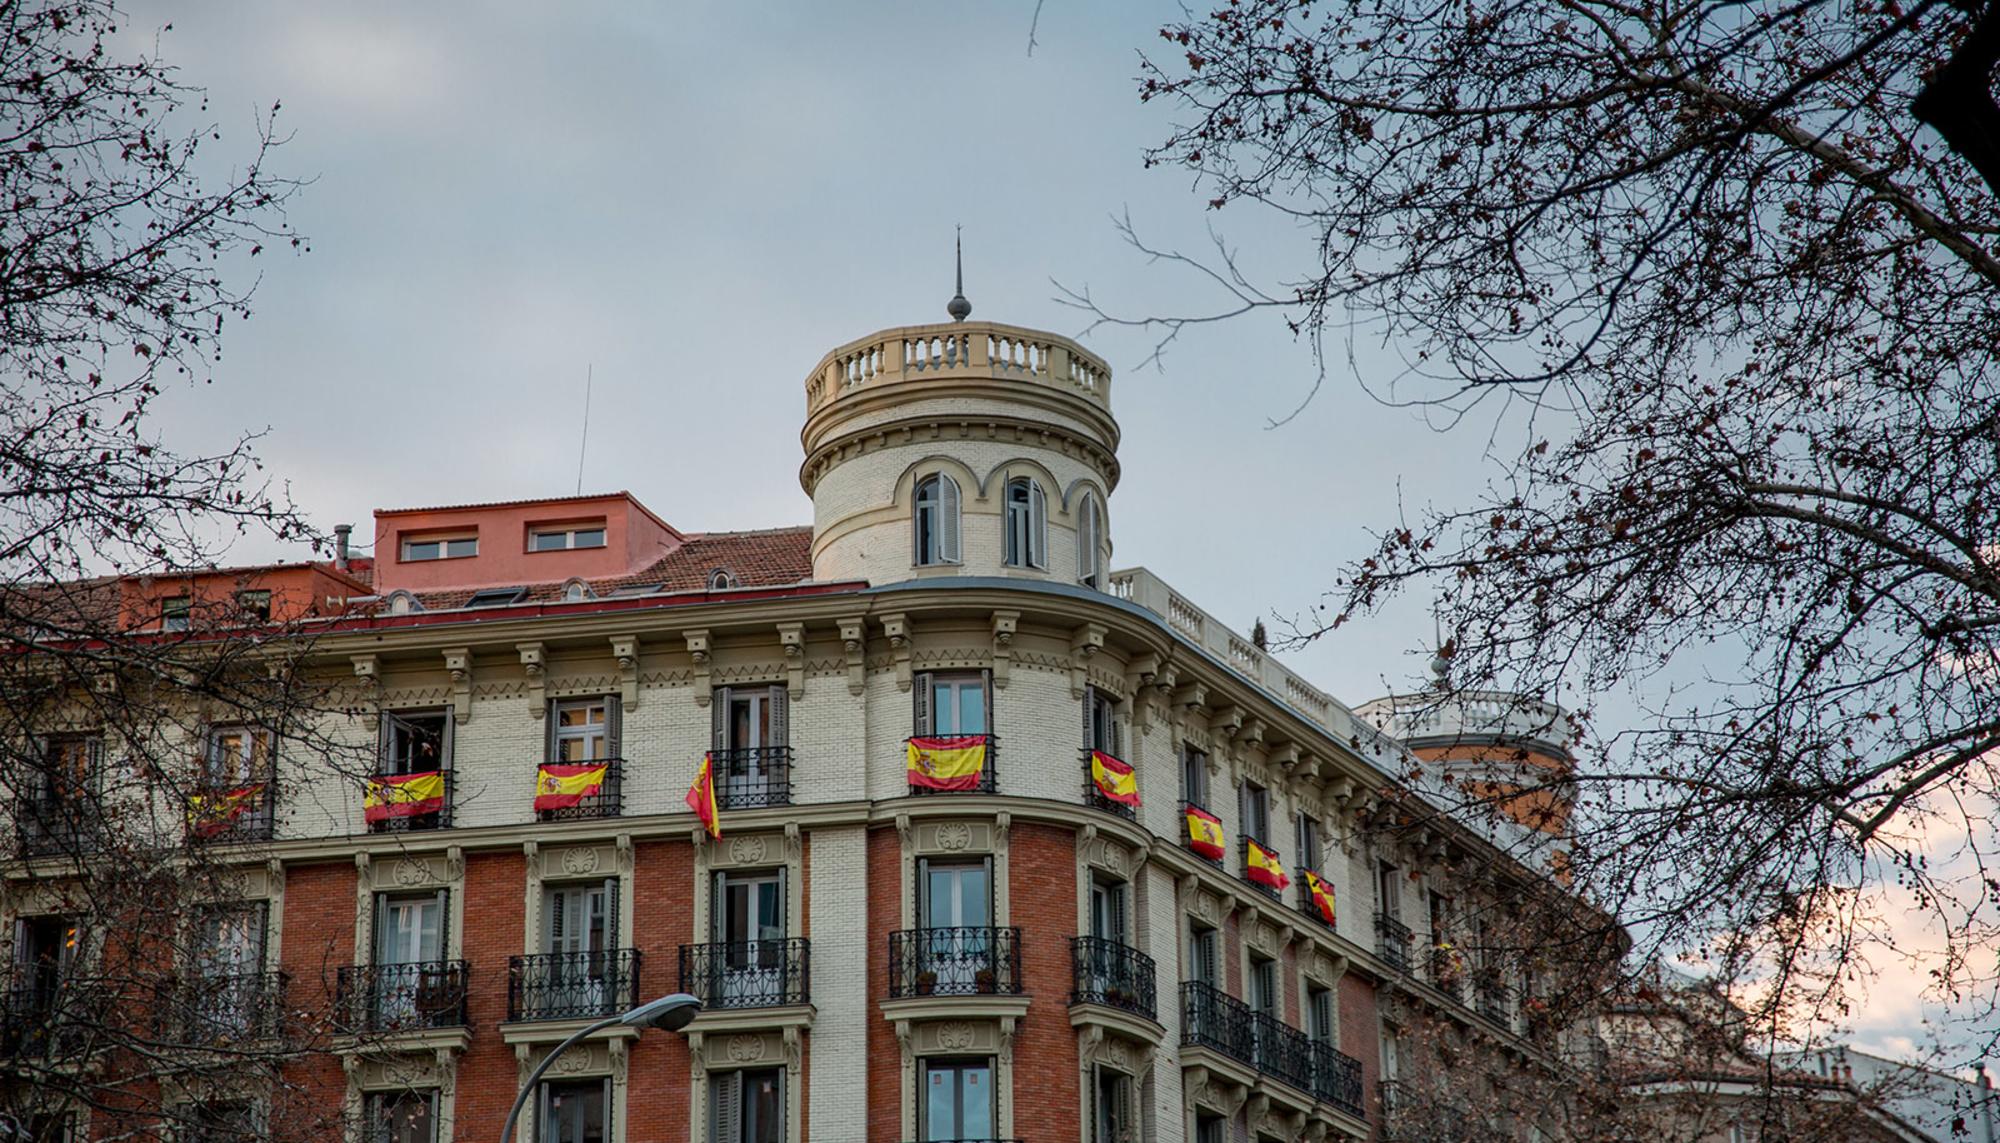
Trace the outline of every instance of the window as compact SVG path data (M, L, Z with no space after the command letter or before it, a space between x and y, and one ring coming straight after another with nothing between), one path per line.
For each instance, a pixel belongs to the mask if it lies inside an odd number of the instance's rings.
M260 1109L250 1101L208 1101L185 1108L185 1128L180 1138L188 1143L246 1143L264 1138Z
M368 1094L365 1107L365 1121L360 1143L437 1143L437 1093L434 1088L396 1092L378 1092Z
M596 548L604 547L606 543L605 525L601 522L556 528L537 528L530 531L528 549L532 552Z
M272 593L267 590L248 590L237 592L235 597L238 614L242 621L260 623L269 622L271 615L271 603Z
M1245 836L1267 843L1271 841L1269 830L1269 791L1262 786L1246 779L1242 784L1240 801L1241 827Z
M1183 801L1206 809L1209 779L1206 753L1184 742L1181 748L1181 784Z
M1297 860L1299 868L1322 872L1321 866L1323 854L1319 820L1309 815L1299 814L1297 821Z
M453 727L453 720L449 711L439 709L383 713L381 773L387 775L417 774L433 772L449 768Z
M522 601L527 596L527 588L520 586L484 589L475 592L463 606L470 608L506 606Z
M536 1136L538 1143L606 1143L611 1081L607 1078L576 1082L544 1083L540 1089L541 1127Z
M198 913L193 964L195 986L190 995L190 1032L244 1035L257 1030L268 1009L264 986L265 953L268 905L263 901L245 905L210 907Z
M1190 927L1188 969L1188 980L1212 986L1218 985L1217 962L1217 933L1215 929L1205 926L1195 925Z
M1116 717L1117 702L1093 686L1086 686L1083 711L1084 723L1084 744L1087 749L1105 752L1115 757L1121 754L1120 732Z
M390 593L387 599L387 610L390 615L405 615L420 612L424 609L421 603L413 594L400 589Z
M1128 882L1093 873L1090 892L1090 935L1101 940L1125 945L1127 933L1127 905L1129 889Z
M620 598L644 596L658 593L664 590L664 583L620 586L607 593L607 598Z
M939 473L922 478L916 486L914 500L914 564L921 566L958 563L960 559L959 533L960 515L960 490L952 477Z
M1124 1073L1099 1066L1096 1070L1093 1103L1094 1120L1093 1143L1131 1143L1138 1138L1134 1109L1132 1077Z
M589 585L581 580L574 579L567 582L563 589L562 598L564 602L577 602L586 601L594 597Z
M544 886L542 902L542 951L546 957L524 977L523 1003L540 1017L600 1017L616 1013L627 1004L618 955L618 880L614 879Z
M39 799L46 802L63 802L79 798L89 793L100 766L101 740L95 735L71 735L50 736L43 744L41 770L38 776L40 789L36 792Z
M1248 1003L1254 1013L1276 1015L1278 1010L1277 963L1269 958L1253 956L1250 967Z
M1197 1115L1194 1143L1226 1143L1227 1135L1227 1122L1220 1117L1211 1115Z
M64 985L75 973L83 952L82 930L75 918L52 915L20 918L15 924L14 979L11 985L11 1002L20 1035L37 1042L48 1035L50 1022L57 1013Z
M380 894L377 899L375 962L378 966L428 963L442 960L445 945L446 891L409 895Z
M915 734L942 736L980 735L990 733L990 696L984 671L959 673L923 673L915 686L916 714Z
M405 562L417 562L444 559L469 558L477 555L477 534L456 536L403 539L401 559Z
M1004 538L1005 562L1012 567L1044 568L1046 564L1046 513L1045 494L1037 482L1028 478L1015 478L1006 484L1004 502Z
M268 731L257 728L233 726L211 728L199 783L206 790L237 790L250 785L268 781L271 775L272 738Z
M6 1121L6 1125L12 1128L13 1134L0 1136L10 1143L69 1143L81 1137L75 1133L70 1116L62 1113L29 1116L24 1119L16 1118Z
M384 1029L437 1023L440 1016L463 1004L463 978L442 963L446 946L447 894L446 890L416 894L377 894L375 899L374 976L366 998L374 1026Z
M784 1114L784 1073L780 1068L716 1073L711 1078L711 1143L783 1143L785 1137Z
M721 960L714 983L719 995L703 998L718 1005L736 1007L779 1004L795 998L787 974L786 952L787 916L784 870L716 873L713 915L714 937Z
M1308 985L1307 1001L1308 1034L1312 1040L1330 1045L1336 1043L1334 994L1330 989L1316 985Z
M189 630L192 602L189 596L178 596L161 600L161 631L180 632Z
M998 1129L993 1088L993 1068L990 1059L966 1060L944 1060L926 1059L922 1064L924 1096L922 1108L921 1140L928 1141L995 1139Z
M1431 892L1428 897L1428 908L1432 946L1439 947L1450 943L1452 924L1452 901L1450 897L1436 892Z
M1100 589L1104 586L1101 564L1102 532L1102 514L1095 496L1086 492L1080 501L1077 513L1077 580L1088 586Z
M1400 895L1401 879L1401 872L1396 865L1386 862L1378 862L1377 881L1378 899L1380 910L1384 915L1392 919L1400 919L1401 911Z
M711 572L707 581L709 590L714 591L731 589L740 586L740 580L728 570L718 568Z
M549 721L548 761L556 763L575 763L618 758L619 717L618 704L614 695L576 700L553 701Z
M788 717L789 693L783 683L758 686L716 688L711 702L713 778L720 807L750 807L788 804L790 795Z

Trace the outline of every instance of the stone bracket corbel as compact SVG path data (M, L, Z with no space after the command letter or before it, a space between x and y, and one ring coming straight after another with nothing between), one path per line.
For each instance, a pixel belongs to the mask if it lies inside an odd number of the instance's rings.
M865 661L866 639L865 620L859 617L847 617L838 620L848 676L848 688L851 695L859 696L865 692Z
M697 1031L689 1031L684 1034L688 1044L693 1073L696 1079L706 1079L708 1072L705 1049L705 1033Z
M1240 745L1255 745L1260 744L1264 741L1267 727L1263 719L1252 716L1246 721L1236 736Z
M786 664L789 696L794 702L804 697L806 657L805 630L803 622L778 623L777 628Z
M617 665L620 684L621 702L625 709L637 709L640 703L639 678L639 641L637 635L610 636L612 653Z
M1151 689L1159 673L1160 659L1156 653L1148 653L1137 657L1128 663L1125 676L1125 688L1131 703L1134 726L1143 734L1151 729L1151 704L1149 700Z
M995 610L991 616L992 646L992 677L996 689L1005 689L1008 680L1012 654L1011 645L1017 629L1020 612L1012 610Z
M516 645L526 679L532 718L540 720L546 716L546 698L545 645L539 642L523 642Z
M698 706L707 707L712 699L710 631L703 629L684 633L687 650L693 664L693 682L695 690L694 698Z
M910 624L905 614L884 615L882 620L885 634L890 641L894 658L894 664L898 689L904 692L910 691L912 686L912 653Z
M1107 631L1105 625L1090 623L1075 629L1071 637L1069 667L1072 697L1080 701L1084 695L1087 677L1088 663L1103 646Z
M460 722L469 721L471 709L472 671L472 656L470 648L446 648L442 653L451 684L453 710L455 719Z
M1234 741L1248 717L1248 712L1238 705L1231 704L1220 709L1211 721L1211 731L1230 741Z
M378 656L371 654L357 654L350 656L354 676L370 691L371 695L379 696L381 685L380 664Z

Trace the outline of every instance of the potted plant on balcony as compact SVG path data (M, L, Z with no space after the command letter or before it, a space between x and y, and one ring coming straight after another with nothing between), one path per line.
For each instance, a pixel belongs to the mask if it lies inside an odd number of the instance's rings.
M996 992L997 976L993 969L987 968L977 969L974 975L975 992L982 994L990 994Z
M917 995L929 995L933 993L938 975L932 970L925 970L917 973L914 979L914 988Z

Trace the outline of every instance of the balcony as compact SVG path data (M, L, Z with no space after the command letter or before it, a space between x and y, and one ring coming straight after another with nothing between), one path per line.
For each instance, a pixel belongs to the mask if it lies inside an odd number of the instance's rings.
M1182 801L1183 826L1183 843L1194 856L1219 869L1223 867L1223 855L1225 851L1222 844L1223 835L1219 820L1213 823L1215 841L1211 852L1204 852L1195 840L1193 830L1196 816L1200 814L1200 820L1206 821L1214 816L1205 807L1194 802Z
M1214 985L1189 980L1181 984L1182 1016L1182 1039L1184 1044L1209 1048L1254 1068L1256 1064L1255 1034L1252 1029L1254 1015L1245 1003L1227 995Z
M1015 995L1023 991L1019 968L1020 929L1016 927L958 927L893 931L889 938L889 995L893 1000L927 996Z
M154 1017L160 1035L169 1042L197 1047L216 1047L277 1037L281 1031L288 976L282 972L197 974L164 982L157 989Z
M679 951L679 988L700 998L707 1009L738 1009L810 1004L810 941L804 938L683 945Z
M791 804L792 749L788 746L764 746L713 751L711 755L714 790L719 809L747 809Z
M6 973L4 991L0 993L0 1056L72 1056L88 1050L93 1036L103 1031L103 1021L111 1009L112 992L98 984L69 977L54 963L17 964Z
M997 788L996 783L998 736L989 734L981 735L951 736L979 740L984 746L983 764L976 774L962 778L953 778L940 773L939 780L957 781L961 784L946 787L922 785L912 779L908 791L912 796L960 793L995 793ZM917 736L905 741L913 743L924 741L927 736Z
M1468 973L1464 955L1449 942L1432 946L1428 954L1427 975L1431 984L1440 991L1461 1002L1465 1000L1465 986Z
M1130 820L1136 820L1136 806L1108 797L1097 784L1093 772L1093 755L1101 752L1086 748L1081 751L1085 803L1094 808Z
M437 808L400 814L367 823L368 833L397 833L450 828L455 797L455 772L448 768L438 772L442 780L442 796ZM410 777L408 775L377 774L377 780L399 777Z
M635 949L566 952L509 957L508 1022L524 1022L603 1018L625 1012L639 1004L640 952Z
M1360 1061L1341 1052L1328 1043L1311 1042L1312 1076L1312 1090L1315 1097L1356 1118L1366 1119L1363 1101L1364 1086Z
M1190 981L1181 983L1183 1045L1211 1049L1356 1118L1366 1118L1361 1103L1361 1064L1327 1044L1316 1042L1270 1013L1259 1013L1210 984Z
M1073 937L1071 943L1073 970L1073 985L1070 1004L1088 1003L1106 1005L1152 1020L1156 1020L1156 968L1152 958L1119 942L1093 937Z
M1251 848L1253 844L1263 851L1272 861L1282 861L1281 854L1258 839L1246 834L1241 840L1239 846L1243 861L1242 879L1257 891L1274 900L1281 900L1282 893L1280 889L1254 880L1251 875L1252 869L1250 858Z
M539 821L555 821L619 817L622 811L622 759L599 759L584 763L542 763L537 768L536 810ZM564 795L559 784L563 776L562 771L581 765L593 767L600 764L606 767L603 779L594 792L575 795ZM547 805L551 799L563 804Z
M1492 974L1482 974L1475 982L1474 990L1476 1009L1481 1015L1509 1031L1513 1029L1511 1009L1511 990Z
M94 801L83 795L59 796L44 793L18 798L15 803L15 816L20 856L29 858L93 852L101 844L100 810Z
M1413 934L1406 925L1384 913L1376 913L1377 954L1395 970L1406 974L1411 971L1412 963L1411 947Z
M336 999L340 1029L350 1034L399 1032L464 1027L467 1023L468 962L461 960L401 963L371 966L343 966L338 970Z
M189 841L223 844L235 842L268 841L274 836L275 804L274 783L266 781L233 787L204 788L193 791L188 798L186 834Z

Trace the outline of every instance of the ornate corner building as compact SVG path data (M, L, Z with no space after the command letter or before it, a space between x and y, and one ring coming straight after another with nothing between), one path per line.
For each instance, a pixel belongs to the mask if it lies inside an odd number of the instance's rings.
M706 1005L684 1035L614 1029L565 1054L532 1094L523 1137L546 1143L895 1143L924 1140L1174 1143L1382 1138L1399 1083L1398 1023L1417 1007L1530 1059L1551 1050L1533 1035L1534 984L1506 962L1481 962L1473 929L1481 904L1560 891L1508 850L1510 837L1559 833L1561 812L1499 829L1445 821L1401 833L1367 829L1425 764L1506 780L1479 760L1482 741L1566 766L1557 720L1505 702L1442 716L1384 700L1358 716L1142 568L1112 569L1119 435L1105 363L1065 337L1003 325L961 321L884 330L833 350L805 377L802 483L814 506L809 529L683 534L627 494L376 512L373 558L201 572L122 585L115 602L125 628L184 633L215 600L284 628L333 701L315 715L322 736L350 743L364 773L295 748L282 728L210 718L197 731L187 803L155 812L240 873L232 899L196 901L200 1012L246 1038L324 1015L327 1049L288 1057L273 1077L189 1092L215 1130L275 1133L285 1105L312 1104L360 1143L491 1139L542 1054L591 1021L678 989ZM60 979L88 975L60 889L76 867L52 856L65 775L120 753L85 727L46 738L47 788L15 808L21 855L6 868L10 1030L48 1026ZM99 1110L77 1106L42 1119L48 1139L92 1139ZM689 813L688 792L706 758L719 837Z

